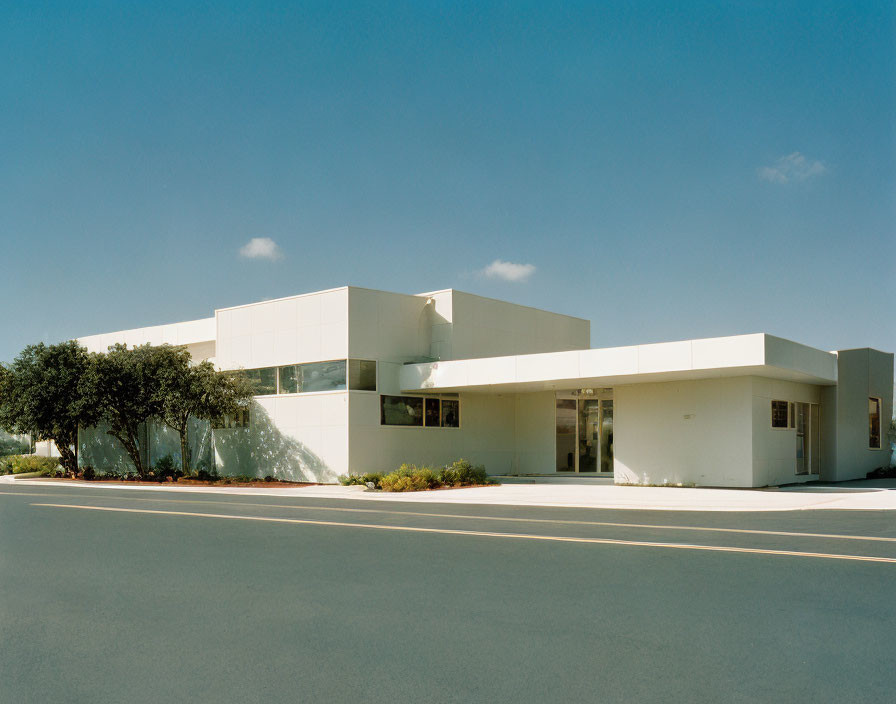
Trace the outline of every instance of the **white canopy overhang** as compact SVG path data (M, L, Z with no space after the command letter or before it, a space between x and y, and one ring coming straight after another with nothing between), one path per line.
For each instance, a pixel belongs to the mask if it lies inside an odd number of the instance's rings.
M837 382L837 354L813 348L767 334L755 334L633 346L473 359L455 360L405 365L400 371L400 385L404 392L524 392L609 387L625 384L714 378L751 375L831 386Z

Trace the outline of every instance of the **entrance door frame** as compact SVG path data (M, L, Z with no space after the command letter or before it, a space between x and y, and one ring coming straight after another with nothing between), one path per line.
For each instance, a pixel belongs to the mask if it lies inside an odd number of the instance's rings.
M557 411L556 400L576 400L576 426L575 430L576 448L578 448L580 424L579 402L585 400L595 400L602 401L607 400L614 401L614 395L612 388L578 390L562 392L555 392L554 409L555 444L556 440ZM555 473L561 475L577 475L597 477L614 477L614 471L606 472L581 472L579 466L579 453L577 449L574 453L574 469L570 471L563 471L555 469ZM597 460L599 468L601 459L599 455ZM614 423L615 421L615 402L614 404Z

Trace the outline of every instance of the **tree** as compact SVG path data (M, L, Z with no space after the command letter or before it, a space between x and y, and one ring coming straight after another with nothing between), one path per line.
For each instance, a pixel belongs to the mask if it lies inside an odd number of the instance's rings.
M108 428L107 433L119 441L133 463L138 475L145 478L149 468L145 466L142 458L139 437L140 427L154 418L160 418L162 409L157 388L159 384L160 367L164 362L163 356L156 353L155 348L148 344L128 349L126 345L118 343L109 347L107 353L94 354L86 382L89 393Z
M156 392L160 409L160 421L180 434L181 466L185 474L192 470L192 460L189 439L189 423L192 418L211 421L217 421L248 406L252 395L252 387L244 375L217 371L208 360L192 366L190 353L185 348L165 345L153 349L157 357L158 375Z
M36 438L52 440L60 454L61 462L66 471L77 472L77 439L79 426L93 426L99 417L85 392L84 380L89 374L91 366L89 354L75 340L47 346L42 343L26 347L16 358L11 366L0 371L0 426L9 432L31 435Z

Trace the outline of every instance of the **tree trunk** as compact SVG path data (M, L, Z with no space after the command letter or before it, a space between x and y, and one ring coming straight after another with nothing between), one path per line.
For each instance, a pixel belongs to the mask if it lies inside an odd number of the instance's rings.
M78 469L77 464L77 458L75 454L71 449L69 445L64 442L54 438L54 443L60 455L61 464L66 472L76 473Z
M123 446L131 460L139 477L144 479L145 475L145 469L143 465L138 446L135 439L131 437L129 433L123 433L119 434L110 430L107 433L118 440Z
M191 464L191 453L189 445L188 431L185 425L180 432L181 458L182 461L181 468L185 476L190 475L192 469Z

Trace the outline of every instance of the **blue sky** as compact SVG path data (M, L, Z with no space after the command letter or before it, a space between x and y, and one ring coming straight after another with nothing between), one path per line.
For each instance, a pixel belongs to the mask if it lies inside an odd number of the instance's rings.
M823 348L870 346L896 351L896 20L891 2L487 3L125 3L16 3L0 9L0 243L5 258L0 285L0 360L9 360L27 343L209 316L215 308L348 284L412 293L451 287L592 319L592 345L601 346L766 331Z

